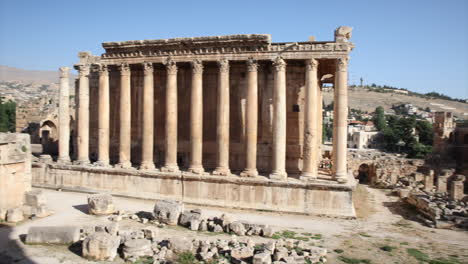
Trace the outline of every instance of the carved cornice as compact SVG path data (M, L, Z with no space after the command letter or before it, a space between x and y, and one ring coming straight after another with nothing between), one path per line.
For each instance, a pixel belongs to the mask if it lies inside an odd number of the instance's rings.
M177 73L177 66L175 61L170 57L168 57L165 63L165 65L167 70L167 74L172 75L178 74Z
M340 58L336 60L336 70L342 72L346 72L348 67L348 58Z
M258 69L258 65L257 61L252 58L250 58L247 62L247 70L250 72L256 72Z
M61 67L59 68L60 74L60 78L68 78L69 76L69 72L70 68L68 67Z
M229 61L226 59L222 59L217 62L219 67L220 72L223 73L227 73L229 72L230 64L229 66Z
M130 65L127 63L121 63L119 66L120 74L123 75L130 75Z
M318 60L314 59L309 59L311 60L306 60L306 69L309 71L313 70L316 71L318 67L319 63L318 64Z
M286 69L286 63L283 59L283 58L279 56L274 60L273 65L276 71L285 71Z
M191 62L192 68L192 72L195 74L202 74L203 72L203 64L201 60L195 60Z
M149 62L144 62L143 65L144 73L145 75L149 74L153 74L153 63Z

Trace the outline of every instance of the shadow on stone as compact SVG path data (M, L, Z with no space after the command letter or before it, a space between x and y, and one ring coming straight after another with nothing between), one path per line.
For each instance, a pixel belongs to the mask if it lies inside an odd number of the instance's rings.
M5 224L0 223L0 264L9 264L13 263L30 264L38 264L27 257L23 249L23 245L22 245L26 235L20 235L18 239L11 239L9 235L13 232L12 230L12 226Z
M80 205L73 205L73 209L74 208L84 213L85 214L89 214L88 205L86 204L82 204Z
M82 241L77 241L79 242L76 242L72 244L68 247L69 250L76 255L81 257L82 255Z

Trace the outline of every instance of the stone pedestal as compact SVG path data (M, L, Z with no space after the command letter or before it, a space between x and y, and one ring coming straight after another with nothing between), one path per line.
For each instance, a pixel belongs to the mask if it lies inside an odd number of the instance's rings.
M59 109L59 152L58 161L62 163L69 163L70 161L69 151L70 135L70 129L69 124L70 124L69 101L69 67L60 67L60 72Z
M153 67L152 63L147 62L143 64L144 70L143 100L143 110L142 139L142 161L139 169L145 170L154 169L155 167L153 160L154 133L154 88L153 71Z
M120 66L120 109L120 130L119 145L119 162L118 167L123 168L131 168L132 165L130 160L131 150L131 78L131 73L130 66L123 62Z
M286 63L281 57L277 57L273 64L275 76L274 81L274 104L273 127L272 169L270 176L271 179L284 180L288 177L285 169L286 161L286 111L287 113L286 104Z
M455 175L453 180L451 183L450 193L450 197L455 200L460 200L464 198L465 197L464 190L464 186L465 176L461 175Z
M424 190L431 192L434 186L434 171L432 170L430 170L428 175L424 175Z
M109 166L109 145L110 135L109 131L110 121L110 105L109 82L109 73L107 65L99 65L99 103L98 134L98 159L97 164L101 166Z
M437 182L436 191L440 193L447 192L447 179L448 177L444 175L439 175L437 178Z
M177 160L177 127L178 117L177 110L178 112L177 78L177 65L173 60L169 59L166 63L167 78L166 85L166 116L165 139L165 164L162 170L168 172L175 172L179 171Z
M191 151L189 171L197 174L202 174L204 170L202 163L202 156L203 134L203 91L202 82L203 66L202 61L197 60L192 62L192 81L191 94L190 117L190 147Z

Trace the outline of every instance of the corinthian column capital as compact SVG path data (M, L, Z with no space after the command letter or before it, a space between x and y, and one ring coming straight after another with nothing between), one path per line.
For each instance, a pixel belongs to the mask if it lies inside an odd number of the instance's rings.
M150 74L154 73L153 72L153 64L150 62L144 62L143 65L144 73L145 75Z
M230 64L229 66L229 61L226 59L222 59L217 62L219 67L220 72L227 73L225 72L229 72Z
M123 63L119 65L119 68L121 75L129 75L130 73L130 65L127 63Z
M89 75L90 71L90 65L84 64L80 64L82 65L75 65L75 69L78 70L79 74L79 77L87 77Z
M279 56L274 60L273 65L274 66L276 71L278 72L281 71L285 71L286 67L286 63L282 57Z
M247 62L247 70L250 72L256 72L258 69L258 65L257 61L252 58L248 58L250 59Z
M193 73L198 74L202 74L203 70L203 65L202 61L197 59L198 60L195 60L191 62Z
M168 74L172 75L177 74L177 66L175 61L170 57L168 57L166 62L165 64L167 71Z
M306 69L309 70L316 70L318 66L319 65L318 60L314 59L308 59L310 60L306 60Z
M69 76L69 72L70 68L68 67L61 67L59 68L60 74L60 78L68 78Z
M342 71L347 71L348 63L348 58L340 58L336 60L337 71L344 72Z

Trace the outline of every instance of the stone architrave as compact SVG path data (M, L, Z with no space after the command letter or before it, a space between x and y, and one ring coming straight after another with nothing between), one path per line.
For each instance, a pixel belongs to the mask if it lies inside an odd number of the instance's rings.
M101 166L109 166L109 149L110 133L109 129L110 125L110 104L109 81L109 71L107 65L101 64L99 67L99 102L98 109L99 107L98 130L98 159L97 164Z
M70 125L69 94L70 96L69 87L69 67L59 67L60 72L59 103L59 152L58 161L62 163L69 163L70 161L69 151L70 131Z
M275 75L274 78L274 98L273 133L272 164L272 172L270 175L270 179L281 180L285 180L287 177L286 168L286 111L287 113L286 104L286 63L281 57L277 57L273 63Z
M247 61L247 96L246 127L245 134L246 165L245 170L241 174L241 176L249 177L253 177L258 176L257 165L257 155L258 119L258 83L257 79L258 75L258 63L252 59Z
M203 129L203 86L202 88L203 65L201 60L192 61L192 77L191 92L190 115L190 165L188 170L193 173L198 174L204 173L204 169L202 164Z
M317 75L318 61L315 59L311 59L306 62L306 81L305 90L304 125L303 159L303 165L301 179L305 180L316 179L318 172L318 163L317 161L319 152L318 141L320 131L318 131L318 124L317 120L319 117L317 106L318 102L318 86Z
M179 170L177 162L177 145L178 147L177 138L178 107L177 80L177 67L176 62L169 57L165 65L166 65L167 76L166 87L166 115L165 138L165 164L162 170L168 172L178 172Z
M154 87L153 68L153 64L149 62L143 63L144 73L143 100L143 116L142 133L143 131L142 140L142 160L141 164L140 169L146 170L150 170L155 168L153 157L154 135Z
M334 112L334 120L333 147L334 153L333 158L334 176L337 181L341 183L347 182L347 128L348 108L347 79L348 73L347 75L348 58L340 58L336 60L335 85L335 96L336 100Z
M76 66L79 72L79 85L78 98L77 135L77 159L76 163L84 165L89 164L89 99L89 82L90 66L85 64Z
M118 167L123 168L131 168L132 165L130 160L131 150L131 72L129 64L123 62L120 66L120 122L119 155L119 162Z
M229 92L230 94L229 83L229 61L225 59L218 61L219 69L218 87L217 106L217 166L213 174L226 176L231 174L229 167L229 123L230 99Z

